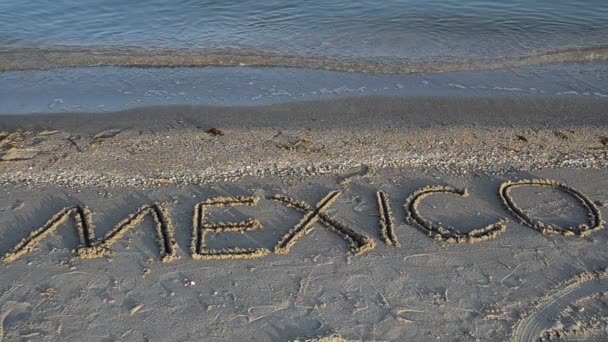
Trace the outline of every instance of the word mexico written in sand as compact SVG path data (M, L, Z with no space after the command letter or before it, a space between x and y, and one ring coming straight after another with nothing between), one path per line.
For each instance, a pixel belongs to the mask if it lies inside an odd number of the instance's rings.
M331 191L314 205L279 194L268 197L271 201L300 213L302 218L275 243L274 252L266 248L238 248L210 249L207 245L207 234L238 233L242 234L263 229L262 222L252 217L239 222L210 222L209 217L213 207L257 206L260 197L248 196L212 198L194 205L190 255L194 260L251 259L263 257L272 253L283 255L289 254L292 247L313 230L317 223L346 241L354 255L360 255L373 250L377 244L374 240L341 222L329 213L329 209L340 197L341 191ZM498 194L509 213L520 222L544 234L561 234L565 236L586 236L605 227L601 213L595 203L582 193L564 184L551 180L532 179L513 182L508 181L500 185ZM2 263L10 263L31 252L46 238L71 219L81 244L74 250L77 256L84 259L96 258L112 255L111 247L128 232L141 224L149 215L155 223L155 231L161 262L177 261L179 247L175 237L175 226L171 218L169 203L156 203L143 206L117 224L101 240L96 236L92 210L79 205L62 209L2 257ZM416 227L433 239L450 243L476 243L496 238L507 230L507 219L503 218L485 227L475 227L465 232L449 226L438 225L422 215L419 209L425 198L437 195L453 194L466 198L469 194L468 190L442 186L427 186L414 191L405 201L406 222ZM563 192L577 201L587 212L589 223L576 226L562 227L537 220L519 207L511 194L512 190L521 187L547 187ZM379 222L379 236L388 246L401 247L395 232L396 224L389 197L384 191L376 191Z

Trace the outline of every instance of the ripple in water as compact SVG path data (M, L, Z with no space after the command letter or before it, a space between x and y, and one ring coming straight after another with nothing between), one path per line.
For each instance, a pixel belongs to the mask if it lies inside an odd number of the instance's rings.
M163 54L190 56L166 64L171 66L188 65L230 65L237 64L311 66L341 70L353 69L374 72L407 72L439 65L467 64L472 70L471 61L487 61L513 60L582 49L589 53L575 61L598 60L598 53L608 42L608 0L569 1L565 0L517 0L513 1L437 0L323 0L251 0L235 1L213 0L153 0L144 2L129 0L79 0L33 1L3 0L0 4L0 51L3 55L0 70L18 69L13 64L37 64L31 59L43 54L48 61L49 48L56 49L54 57L65 61L67 52L75 61L64 65L90 65L99 64L159 66L140 56ZM128 47L128 54L141 59L131 63L119 52ZM100 61L99 54L113 57ZM242 56L258 56L254 60ZM211 53L217 60L209 61Z

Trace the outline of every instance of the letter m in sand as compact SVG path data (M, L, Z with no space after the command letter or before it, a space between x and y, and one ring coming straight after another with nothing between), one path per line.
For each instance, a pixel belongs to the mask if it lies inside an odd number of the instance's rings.
M86 207L77 206L64 208L54 215L43 225L21 241L8 253L2 258L2 262L9 263L34 250L41 241L56 231L60 226L71 218L74 220L76 230L80 240L80 244L77 249L78 256L84 258L97 258L109 254L109 248L115 243L129 230L140 224L147 215L151 215L155 222L157 242L160 248L161 260L165 262L177 259L177 245L173 235L173 226L166 209L158 203L150 205L145 205L120 222L101 240L97 241L95 237L95 230L92 220L93 213Z

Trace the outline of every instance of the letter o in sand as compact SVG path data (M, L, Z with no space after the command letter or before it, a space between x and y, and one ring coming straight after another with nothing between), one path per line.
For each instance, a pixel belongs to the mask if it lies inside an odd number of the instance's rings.
M531 180L524 180L513 182L508 181L501 184L499 193L501 198L507 209L519 219L521 223L533 228L545 234L556 233L566 236L571 236L575 235L582 236L588 236L593 232L602 229L604 224L600 211L596 205L586 196L580 192L566 185L552 180L533 179ZM556 225L542 222L531 217L518 207L509 192L515 188L525 186L548 187L562 191L573 197L587 210L590 223L590 225L583 224L573 227L567 227L563 228Z

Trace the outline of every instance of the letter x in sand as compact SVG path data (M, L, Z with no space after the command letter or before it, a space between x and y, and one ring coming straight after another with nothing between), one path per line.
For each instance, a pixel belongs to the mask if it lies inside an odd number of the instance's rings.
M281 203L286 206L297 210L305 214L300 221L282 237L275 247L275 253L280 254L288 254L290 250L297 242L302 237L313 230L315 223L319 222L331 231L339 235L349 243L351 251L356 255L363 254L374 249L375 245L374 241L368 237L359 233L333 218L326 211L337 199L341 192L339 191L332 191L321 200L317 204L314 208L305 202L295 200L283 195L273 195L270 199Z

